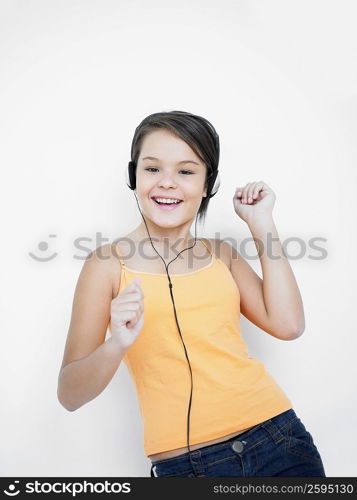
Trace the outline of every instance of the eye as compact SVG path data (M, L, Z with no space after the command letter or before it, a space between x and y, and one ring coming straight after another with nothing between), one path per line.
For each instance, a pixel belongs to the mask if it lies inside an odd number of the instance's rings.
M195 174L193 172L186 170L181 170L181 172L186 172L185 176L186 175L188 175ZM157 170L157 168L155 167L148 167L144 169L148 171L151 169L152 171L152 169Z

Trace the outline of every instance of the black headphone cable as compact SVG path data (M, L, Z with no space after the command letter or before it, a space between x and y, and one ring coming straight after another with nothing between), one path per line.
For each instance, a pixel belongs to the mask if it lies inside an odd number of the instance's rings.
M184 347L186 357L189 365L191 380L191 389L189 405L187 421L187 444L189 456L194 475L196 476L194 467L192 463L191 452L189 444L190 415L190 413L192 398L193 383L192 376L192 371L185 344L184 343L179 325L172 291L172 285L170 276L168 272L168 267L170 263L177 259L180 254L186 250L193 248L196 244L196 235L197 219L198 213L196 214L195 227L195 241L193 245L184 249L173 259L166 265L165 261L162 257L157 251L152 242L150 234L144 217L139 205L135 192L134 193L138 207L144 221L149 237L151 244L155 251L164 263L169 283L169 287L172 303L173 303L175 318L180 336Z

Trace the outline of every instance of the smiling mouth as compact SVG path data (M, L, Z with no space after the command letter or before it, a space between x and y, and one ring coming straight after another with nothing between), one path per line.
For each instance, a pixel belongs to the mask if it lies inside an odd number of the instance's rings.
M170 205L174 204L176 205L182 202L182 200L179 200L171 203L159 202L157 199L153 198L152 198L156 203L161 205L165 204L166 205Z
M183 202L181 199L180 201L171 203L159 202L157 200L153 198L151 198L153 202L157 205L157 207L163 210L170 211L168 210L173 210L183 203Z

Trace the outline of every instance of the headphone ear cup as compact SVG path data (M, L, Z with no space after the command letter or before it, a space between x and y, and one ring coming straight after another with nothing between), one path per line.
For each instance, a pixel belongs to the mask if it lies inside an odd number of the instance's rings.
M220 184L220 178L218 168L210 176L208 181L207 190L210 194L206 197L210 198L214 196L218 191ZM136 168L134 162L128 161L128 167L125 177L127 186L132 190L136 190L136 174L135 172Z
M218 169L212 173L212 174L208 182L208 186L207 190L210 194L206 196L209 198L213 197L217 192L218 192L220 184L220 178Z
M136 186L136 174L135 172L136 168L134 162L130 161L128 163L128 167L126 171L126 183L128 187L132 190L135 190Z
M125 181L126 185L131 189L130 182L129 174L129 170L127 167L124 171Z

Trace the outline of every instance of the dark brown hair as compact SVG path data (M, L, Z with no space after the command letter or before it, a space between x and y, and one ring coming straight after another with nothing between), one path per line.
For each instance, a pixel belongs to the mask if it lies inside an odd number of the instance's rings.
M131 160L136 167L144 137L149 133L156 129L162 128L167 130L184 140L192 149L206 166L205 190L207 187L208 179L214 171L218 169L220 151L219 142L219 138L212 124L206 119L200 116L182 111L171 111L169 112L160 112L149 115L136 128L131 147ZM198 219L204 222L209 202L209 192L207 192L207 197L203 197L198 212Z

